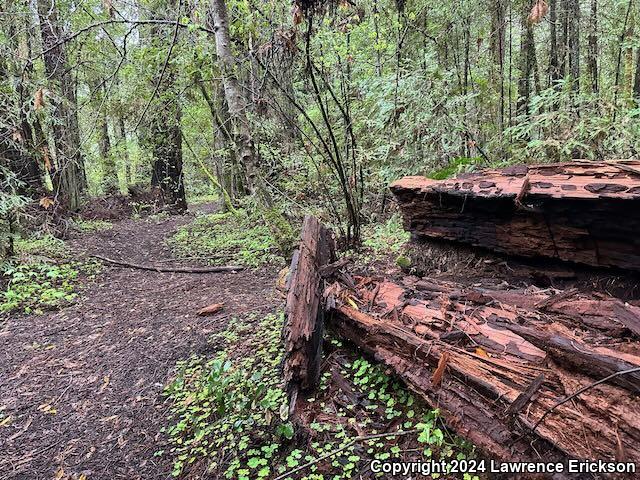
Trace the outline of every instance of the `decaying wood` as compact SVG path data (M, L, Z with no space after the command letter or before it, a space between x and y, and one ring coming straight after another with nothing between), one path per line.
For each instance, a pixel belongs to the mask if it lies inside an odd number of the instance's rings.
M615 267L640 271L640 240L636 237L640 227L640 160L614 163L594 162L581 162L536 166L519 166L464 175L454 179L438 181L420 177L405 177L390 185L402 209L406 229L422 237L450 240L487 248L499 252L527 257L548 257L600 267Z
M152 271L160 273L185 273L200 274L209 273L232 272L244 270L245 267L239 266L223 266L201 267L167 267L144 265L123 261L111 259L100 255L91 255L92 257L111 264L122 267L148 271Z
M209 305L199 310L197 314L200 316L206 316L213 315L223 310L224 306L224 303L216 303Z
M323 310L320 306L322 287L321 268L335 261L335 251L334 242L331 232L319 223L315 217L306 216L303 223L300 246L293 256L288 280L285 313L285 323L283 333L285 348L283 364L283 374L290 400L291 413L295 411L297 392L313 388L318 379L321 356L321 346L323 331Z
M356 292L336 281L324 291L336 308L329 324L334 331L392 369L414 391L443 414L449 426L493 457L507 460L568 457L613 460L622 446L628 461L640 461L639 378L633 368L640 367L640 339L619 321L616 332L625 342L613 342L608 330L593 325L606 325L615 308L628 307L613 297L589 295L578 291L552 292L533 288L496 290L480 287L466 287L456 282L426 281L410 277L392 282L383 278L355 277ZM590 386L564 404L558 402L586 386ZM628 374L609 376L621 370L629 370ZM590 320L584 321L583 312L589 312Z

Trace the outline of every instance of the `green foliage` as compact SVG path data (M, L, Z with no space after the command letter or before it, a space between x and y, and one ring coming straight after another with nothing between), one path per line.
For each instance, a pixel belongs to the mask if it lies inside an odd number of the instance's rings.
M70 253L64 241L49 234L43 234L17 238L15 244L16 255L20 257L44 257L52 259L65 259L69 257Z
M0 265L0 276L6 281L6 288L0 295L0 312L9 312L18 311L39 314L46 310L62 308L73 302L77 296L81 277L93 277L100 269L99 263L95 260L83 262L71 261L69 249L63 241L48 234L37 237L18 238L15 243L16 256L18 260L8 261Z
M280 385L278 366L282 358L279 338L283 317L279 315L268 315L256 324L255 319L250 319L251 323L244 324L234 319L230 322L227 330L219 335L218 340L227 346L212 359L206 360L198 356L179 363L177 376L164 390L171 403L171 426L165 430L172 446L170 452L174 462L173 476L178 476L190 465L199 460L207 461L207 472L222 472L220 477L242 479L269 478L275 455L293 435L293 426L287 421L288 407L285 394ZM251 334L245 342L239 341L239 335ZM242 357L237 351L240 344L245 353Z
M481 157L475 157L471 158L461 157L450 162L447 166L433 171L427 175L430 179L441 180L449 178L470 168L482 161Z
M45 310L52 310L62 308L72 303L75 299L80 286L80 276L91 278L98 273L100 266L96 260L88 262L53 263L45 262L40 262L15 265L8 263L3 264L1 274L7 281L6 291L0 293L0 311L4 312L21 311L28 313L40 314Z
M74 292L74 283L78 276L78 270L70 264L55 265L43 263L13 266L5 266L3 273L8 279L8 285L6 291L2 292L2 303L0 303L0 311L7 312L20 310L26 313L42 313L42 311L58 308L68 304L74 300L76 296Z
M410 237L410 233L404 230L401 216L397 214L393 214L385 223L376 223L368 225L364 232L364 238L363 245L371 249L377 254L385 252L398 253L404 243L408 241Z
M504 148L510 153L512 163L547 160L554 161L565 161L575 158L597 159L604 158L631 158L640 148L640 108L620 109L615 119L612 113L617 109L598 95L585 93L577 95L571 90L569 82L561 82L555 87L544 90L530 100L530 114L521 116L513 126L506 129L503 135Z
M278 251L279 243L261 217L257 215L251 215L243 210L238 210L235 214L230 212L200 215L188 225L179 228L175 235L167 241L175 253L182 257L198 257L207 258L210 263L215 264L233 263L252 267L256 267L269 262L281 262L282 258Z
M72 221L72 228L80 232L85 233L97 232L111 229L114 224L108 221L100 220L84 220L79 218Z

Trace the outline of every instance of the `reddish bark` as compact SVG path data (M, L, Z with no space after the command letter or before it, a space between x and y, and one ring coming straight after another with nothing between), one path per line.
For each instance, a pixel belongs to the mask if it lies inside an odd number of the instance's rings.
M640 271L640 243L635 240L640 229L640 161L623 161L614 163L581 162L536 166L519 166L464 175L454 179L440 181L419 177L406 177L393 183L391 189L398 200L404 216L406 229L420 236L457 241L509 254L530 257L548 257L595 266L616 267Z
M450 427L496 459L537 459L537 451L546 460L568 457L615 460L617 446L614 440L618 435L629 461L640 461L640 418L635 413L640 407L638 374L620 376L588 390L552 411L532 433L530 428L561 399L613 372L640 366L640 340L622 324L617 332L626 342L613 342L608 332L583 321L579 312L589 311L596 323L605 324L611 321L612 304L626 307L613 297L587 296L574 290L565 294L551 295L542 290L496 290L466 287L455 282L421 281L409 276L399 283L382 279L356 278L356 291L336 282L325 291L336 304L330 325L333 330L388 366L428 403L440 409Z
M285 314L286 319L283 334L285 345L283 369L284 377L291 400L291 411L294 411L298 391L313 389L318 379L321 356L321 346L323 331L323 310L320 306L322 279L320 268L335 260L335 249L332 233L311 216L306 216L303 223L300 247L294 254L290 269Z

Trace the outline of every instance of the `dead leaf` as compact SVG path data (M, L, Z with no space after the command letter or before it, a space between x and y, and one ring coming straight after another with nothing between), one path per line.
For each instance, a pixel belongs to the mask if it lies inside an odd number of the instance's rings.
M449 353L445 350L441 355L436 369L433 375L431 380L434 387L440 385L449 359Z
M58 467L60 468L56 471L54 478L54 480L60 480L65 477L65 473L63 468L62 467Z
M35 93L34 98L34 110L40 110L44 105L44 88L40 87Z
M224 307L224 303L216 303L205 307L200 310L199 310L197 314L201 316L213 315L221 311Z
M7 416L7 417L1 420L0 421L0 427L5 427L11 424L12 418L11 416Z
M12 133L12 140L15 142L22 143L24 139L23 138L22 133L16 128L15 128Z
M543 0L538 0L534 5L528 17L528 21L532 24L537 24L541 22L541 21L547 13L549 8L547 3Z
M48 404L41 404L37 409L38 411L52 415L56 415L57 411L52 405Z
M51 160L50 159L49 150L47 146L46 145L42 147L42 149L43 161L47 172L50 172L52 168Z
M39 202L39 205L45 209L46 210L50 208L54 203L54 200L50 197L42 197Z
M103 379L103 383L100 388L98 393L102 393L107 387L110 383L110 377L109 375L105 375Z
M476 347L475 351L476 355L482 356L485 357L489 357L488 353L482 348L480 347Z

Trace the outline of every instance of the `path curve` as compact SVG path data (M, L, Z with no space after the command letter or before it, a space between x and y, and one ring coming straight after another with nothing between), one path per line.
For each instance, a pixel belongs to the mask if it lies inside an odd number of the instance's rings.
M192 274L159 273L105 266L98 277L85 287L77 304L60 311L37 316L14 315L0 329L0 406L14 419L9 426L0 428L0 479L51 479L63 468L65 478L77 478L84 474L87 479L169 479L170 461L153 457L153 453L162 447L163 437L159 432L167 415L161 392L177 360L208 350L207 337L223 328L229 317L251 311L272 312L278 301L274 292L274 272L252 270L236 273ZM163 239L191 218L187 216L160 221L127 219L115 224L113 229L84 236L70 243L74 251L81 255L98 254L139 263L150 263L171 257ZM223 301L226 306L221 316L199 317L194 314L200 307ZM55 408L55 414L43 412L42 404Z

